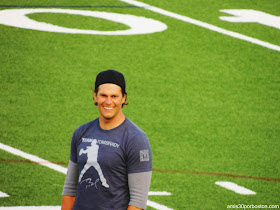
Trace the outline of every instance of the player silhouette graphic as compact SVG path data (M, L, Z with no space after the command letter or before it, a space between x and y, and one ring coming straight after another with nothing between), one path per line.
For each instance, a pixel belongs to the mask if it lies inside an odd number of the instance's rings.
M87 146L86 150L82 149L80 150L79 155L80 156L83 154L87 154L88 159L87 160L86 164L85 164L83 169L80 174L79 178L79 182L81 182L81 180L84 174L90 167L94 167L98 173L100 180L102 184L105 188L109 188L109 186L106 181L106 179L105 179L101 168L97 160L99 147L97 144L97 140L95 139L94 139L91 144L91 146Z

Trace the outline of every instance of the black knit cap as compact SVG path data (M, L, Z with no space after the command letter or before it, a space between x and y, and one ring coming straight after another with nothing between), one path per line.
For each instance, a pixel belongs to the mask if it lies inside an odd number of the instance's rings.
M99 73L96 78L95 85L95 91L97 92L98 87L103 84L108 83L116 84L122 88L122 93L125 94L126 94L125 85L126 87L125 80L125 79L122 73L119 72L114 70L107 70Z

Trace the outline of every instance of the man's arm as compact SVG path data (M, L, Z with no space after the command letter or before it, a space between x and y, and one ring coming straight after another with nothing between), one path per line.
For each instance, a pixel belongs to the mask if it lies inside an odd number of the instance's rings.
M134 210L145 209L146 207L148 196L149 189L151 180L152 172L153 171L148 171L150 172L142 172L138 173L128 174L128 182L130 194L130 199L129 206L127 210Z
M77 189L76 188L78 180L78 164L73 162L70 159L68 166L65 182L62 194L62 210L72 210L75 200L76 193Z
M61 210L72 210L75 200L75 197L73 196L63 195L62 198L62 203Z

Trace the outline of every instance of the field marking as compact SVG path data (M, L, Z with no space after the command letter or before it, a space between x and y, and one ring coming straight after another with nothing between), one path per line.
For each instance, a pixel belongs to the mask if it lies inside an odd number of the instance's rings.
M251 179L261 180L265 181L269 181L280 182L280 179L278 178L261 177L253 176L238 175L234 174L225 174L212 172L194 171L177 170L171 169L163 169L153 168L153 171L164 172L173 173L190 174L206 175L215 176L219 176L232 177L236 178Z
M21 28L26 29L30 29L42 31L61 33L79 34L102 35L130 35L147 34L159 32L163 31L167 29L167 25L159 21L149 18L138 16L133 15L116 13L95 11L80 10L64 9L7 9L3 10L0 10L0 24ZM34 13L55 13L66 14L79 15L104 19L120 23L127 25L130 29L124 30L109 31L87 30L70 28L58 26L43 22L39 22L35 20L29 19L26 15Z
M124 2L125 2L132 5L138 6L151 11L167 16L186 22L205 28L222 34L230 36L235 38L253 43L273 50L280 51L280 46L276 45L263 41L241 34L218 27L201 21L190 18L186 16L180 15L166 10L159 8L134 0L118 0Z
M62 173L65 174L67 173L67 168L61 166L33 155L26 153L20 150L4 144L0 142L0 149L5 150L5 151L29 160L33 162L47 167ZM57 210L57 205L52 208L49 208L49 206L43 207L41 206L37 207L39 206L33 208L27 207L0 207L0 210L5 210L3 209L12 210L21 210L25 208L27 210L27 209L50 210ZM165 206L152 201L148 200L147 205L152 207L158 210L174 210ZM153 192L149 192L149 195L159 195L171 195L171 193L165 192L155 192L151 191Z
M277 16L273 15L260 11L249 9L223 9L225 10L220 10L221 12L229 14L234 16L220 16L219 18L224 21L241 23L256 23L271 27L273 27L277 29L280 29L280 16Z
M253 179L267 181L273 181L280 182L280 178L276 178L262 177L248 176L244 175L226 174L211 172L193 171L182 170L166 169L161 169L153 168L153 171L161 172L176 173L189 174L206 175L216 176L229 177L240 178L249 179Z
M5 151L15 155L29 160L35 163L45 166L54 170L62 173L65 174L67 173L67 168L61 166L53 163L47 160L45 160L34 155L29 154L24 152L20 150L4 144L2 143L0 143L0 149L5 150Z
M68 5L69 6L63 5L0 5L0 7L9 8L141 8L137 6L112 6L100 5L92 6L88 5L84 6L80 6Z
M182 170L166 169L161 169L153 168L153 171L159 172L176 173L187 174L206 175L217 176L226 177L230 177L247 179L251 179L267 181L271 181L280 182L280 178L261 177L252 176L242 175L230 174L226 174L211 172L193 171ZM9 162L28 163L34 163L34 162L29 160L11 159L6 159L0 158L0 162ZM59 165L63 165L67 166L68 164L69 163L61 162L51 162Z
M215 184L227 189L233 191L238 194L247 195L254 195L257 193L253 191L242 186L240 186L232 182L226 181L216 181Z
M0 192L0 197L9 197L9 195L8 194L1 191Z
M12 206L10 207L0 207L0 210L61 210L61 206Z
M148 200L147 203L147 205L154 208L158 210L174 210L163 205L157 203L153 201Z
M152 196L155 195L171 195L171 193L164 191L151 191L147 194Z

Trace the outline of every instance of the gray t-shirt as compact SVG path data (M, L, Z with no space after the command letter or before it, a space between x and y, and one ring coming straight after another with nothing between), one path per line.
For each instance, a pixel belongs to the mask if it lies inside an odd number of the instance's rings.
M79 172L79 178L77 188L76 200L73 209L86 210L123 210L127 208L130 200L130 194L128 186L128 174L132 174L152 171L152 154L148 138L143 131L127 118L121 125L111 130L103 130L99 124L99 117L97 119L81 126L75 130L72 139L70 160L78 164Z

